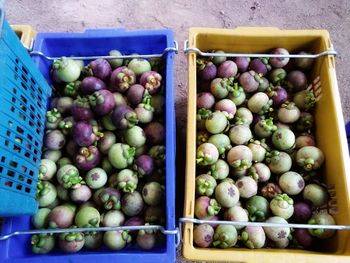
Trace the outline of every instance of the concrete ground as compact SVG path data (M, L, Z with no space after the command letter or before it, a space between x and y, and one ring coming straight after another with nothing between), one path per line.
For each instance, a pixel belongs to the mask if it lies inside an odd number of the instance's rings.
M77 0L73 1L57 0L9 0L6 4L6 13L8 21L13 24L28 24L32 26L38 31L82 31L86 28L117 27L122 27L130 29L143 29L170 28L174 30L176 39L182 49L182 43L187 37L189 27L208 27L231 28L239 26L272 26L284 29L325 29L329 30L333 44L338 53L336 60L336 68L345 121L350 119L350 94L349 90L350 76L347 71L350 67L350 0L297 0L291 1L283 0L273 1L253 0L228 1L220 0L212 1L206 0L182 1L178 0L168 1L161 0L153 1L128 0L124 1L112 0ZM178 128L178 152L184 151L187 96L187 68L186 57L181 51L176 59L175 82L176 109ZM178 160L180 166L178 176L180 180L183 173L185 157Z

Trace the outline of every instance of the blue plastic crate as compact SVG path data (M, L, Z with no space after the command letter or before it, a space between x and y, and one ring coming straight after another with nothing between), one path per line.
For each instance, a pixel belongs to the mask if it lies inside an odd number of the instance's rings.
M42 140L44 131L46 106L48 97L51 96L51 89L33 62L16 35L12 30L7 22L3 18L3 12L0 8L0 63L1 67L0 74L0 181L0 216L12 216L33 214L37 211L38 205L35 199L38 170L40 163Z
M83 33L39 33L35 39L34 51L40 51L49 56L68 56L72 55L79 56L106 55L112 49L117 49L126 54L134 53L145 54L162 53L165 48L174 46L173 32L169 30L150 30L128 31L121 29L108 29L104 30L88 30ZM135 246L116 252L105 249L98 251L84 251L74 254L62 253L58 251L45 255L34 255L30 249L30 236L15 236L5 241L0 241L0 262L105 262L175 262L175 235L167 235L164 244L149 251L141 250ZM166 110L165 114L166 124L166 229L171 230L175 229L175 127L174 90L174 52L165 54L166 64L166 70L165 74L166 82ZM17 217L15 218L7 218L2 229L2 235L15 231L31 229L30 217ZM50 81L49 68L52 62L36 55L33 60L47 80Z

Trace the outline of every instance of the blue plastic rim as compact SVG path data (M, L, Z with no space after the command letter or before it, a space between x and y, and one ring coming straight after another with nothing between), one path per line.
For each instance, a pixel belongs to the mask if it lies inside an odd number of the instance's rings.
M126 54L136 53L143 54L149 54L162 53L166 47L172 47L174 43L173 32L169 30L146 30L128 31L121 29L102 29L98 30L88 30L82 33L39 33L35 39L34 51L40 51L49 56L79 56L106 55L111 49L117 49ZM84 251L74 254L62 253L58 251L45 255L36 255L31 252L30 243L30 236L17 236L4 241L0 241L0 262L113 262L175 262L175 235L166 235L164 244L148 251L141 250L135 246L121 251L111 251L106 249L97 251ZM166 129L166 229L171 230L175 229L175 135L174 80L174 52L170 52L164 55L166 62L165 78L166 82L166 110L165 115ZM2 234L20 230L27 230L31 228L30 217L7 218L2 229ZM36 55L33 60L46 79L50 82L49 67L52 62Z
M346 124L345 129L346 127L346 132L348 144L349 150L350 152L350 121Z
M51 94L51 89L12 30L5 19L1 29L0 48L1 69L0 74L0 170L0 216L9 216L26 215L35 213L38 207L37 203L35 199L38 170L40 163L42 141L44 130L47 99Z

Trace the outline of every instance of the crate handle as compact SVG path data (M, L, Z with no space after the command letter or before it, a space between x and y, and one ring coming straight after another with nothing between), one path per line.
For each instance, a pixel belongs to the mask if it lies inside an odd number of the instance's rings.
M179 224L180 222L179 228L182 229L182 225L183 223L204 224L220 224L224 225L243 226L252 226L257 227L255 226L264 227L284 227L297 228L316 229L323 228L321 229L340 230L350 230L350 225L326 225L300 224L290 223L282 224L278 223L258 222L252 222L232 221L210 220L199 219L191 218L179 218Z
M119 231L128 230L132 231L133 230L159 230L162 234L167 235L174 235L178 238L176 243L178 246L180 240L179 235L179 229L177 228L170 230L165 229L163 226L157 225L145 225L141 226L127 226L105 227L82 228L73 228L51 229L30 230L26 231L17 231L1 236L0 237L0 241L3 241L15 236L22 235L46 234L53 234L70 233L93 232Z
M173 52L176 54L178 53L178 45L177 41L174 41L174 46L165 48L162 53L156 54L130 55L110 56L112 55L104 56L69 56L70 59L77 60L86 60L105 59L117 59L124 58L122 59L142 58L158 58L162 57L168 53ZM48 60L54 60L62 58L60 57L51 57L46 55L42 52L38 51L31 51L30 54L32 56L40 56Z
M199 49L200 48L194 47L189 47L188 40L184 40L184 53L186 54L191 53L195 53L198 55L205 57L219 57L223 56L230 57L247 57L258 58L262 57L271 58L311 58L313 59L328 55L334 56L338 55L336 51L332 49L326 50L322 52L315 54L289 54L285 55L281 54L267 54L245 53L222 53L204 52Z

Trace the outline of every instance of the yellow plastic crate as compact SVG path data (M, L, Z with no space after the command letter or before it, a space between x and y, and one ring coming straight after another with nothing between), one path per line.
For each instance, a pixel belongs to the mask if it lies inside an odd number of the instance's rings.
M315 109L316 137L319 146L324 152L326 159L323 171L323 175L327 184L335 186L338 211L335 215L337 224L350 224L350 199L349 195L350 183L349 173L350 169L347 143L340 99L337 83L334 56L325 56L316 59L312 73L312 79L320 74L323 94ZM332 48L329 33L324 30L281 30L277 28L244 28L230 29L192 28L189 32L189 47L196 47L203 51L210 50L221 50L232 53L267 53L272 49L278 47L284 47L292 53L305 49L315 54ZM183 254L185 258L198 261L228 261L254 263L259 262L288 262L295 263L312 262L316 263L325 262L350 262L350 231L338 231L334 237L326 241L322 252L311 251L296 249L261 249L251 250L244 248L219 249L213 248L196 248L193 243L193 223L185 223L183 229ZM187 140L186 185L184 211L184 217L194 218L196 159L196 59L196 53L190 53L188 58L189 74Z
M36 35L36 32L31 26L27 25L11 25L11 27L15 32L19 38L25 48L30 49L32 45L32 43Z

